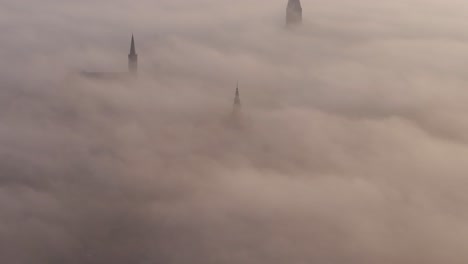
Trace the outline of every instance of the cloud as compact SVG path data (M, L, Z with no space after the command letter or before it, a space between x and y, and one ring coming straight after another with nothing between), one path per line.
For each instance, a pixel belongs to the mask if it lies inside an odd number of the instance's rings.
M0 191L0 261L7 263L398 263L466 263L468 257L464 247L468 236L465 211L468 140L466 76L463 69L468 53L462 0L438 1L400 0L386 3L364 0L318 2L303 0L304 24L295 30L284 29L285 1L169 0L131 2L127 1L23 1L18 3L0 2L0 29L4 43L0 52ZM140 72L137 82L94 82L77 77L79 70L125 72L131 32L136 36ZM240 126L233 126L230 118L236 80L240 81L242 113Z

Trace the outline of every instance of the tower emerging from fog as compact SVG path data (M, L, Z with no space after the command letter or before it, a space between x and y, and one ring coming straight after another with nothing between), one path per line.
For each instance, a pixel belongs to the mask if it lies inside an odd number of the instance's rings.
M237 82L237 84L235 93L235 97L233 107L233 113L235 113L235 114L239 112L241 107L240 97L239 90L239 86Z
M234 128L240 128L242 123L241 120L241 104L239 91L239 87L238 82L236 87L235 94L235 95L232 112L231 113L229 121L229 125Z
M138 56L136 52L135 41L132 33L130 52L128 56L128 71L122 72L111 72L89 71L83 71L79 74L84 78L89 79L105 81L116 81L135 80L138 70Z
M136 52L135 43L133 33L132 35L130 52L128 56L128 64L129 72L132 74L137 74L138 68L138 56Z
M301 0L288 0L288 2L286 12L286 25L290 26L294 25L298 25L302 23L302 7L300 1Z

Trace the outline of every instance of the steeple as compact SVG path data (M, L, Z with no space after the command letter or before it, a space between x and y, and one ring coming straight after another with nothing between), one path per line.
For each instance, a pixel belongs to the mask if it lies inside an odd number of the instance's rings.
M237 81L237 83L235 95L234 104L234 108L235 110L240 108L241 106L240 97L239 90L239 86Z
M301 24L302 22L302 8L300 0L288 0L287 8L286 13L286 24L287 26Z
M242 120L241 105L239 89L239 82L237 82L236 90L235 91L235 95L232 112L231 113L229 121L230 126L232 126L234 128L241 128L242 126L243 121Z
M132 33L131 44L130 55L136 55L135 45L134 36Z
M132 35L130 52L128 56L128 62L129 72L133 74L136 74L138 70L138 56L136 52L135 43L133 33Z

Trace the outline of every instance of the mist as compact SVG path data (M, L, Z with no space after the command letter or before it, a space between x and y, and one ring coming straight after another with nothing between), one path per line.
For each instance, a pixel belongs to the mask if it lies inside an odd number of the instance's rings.
M367 0L330 1L302 0L303 25L289 30L284 25L286 1L172 0L18 1L0 0L0 200L0 263L58 263L204 263L298 263L405 263L467 263L468 234L468 144L468 78L464 68L468 59L468 21L464 12L468 4L459 0L397 0L386 3ZM135 37L139 63L138 79L128 81L96 81L81 77L79 71L125 72L132 33ZM241 114L233 119L232 108L237 80L242 104Z

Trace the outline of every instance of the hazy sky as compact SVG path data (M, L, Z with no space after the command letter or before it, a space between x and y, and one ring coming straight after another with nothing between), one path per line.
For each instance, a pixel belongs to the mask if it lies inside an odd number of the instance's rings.
M388 1L354 0L302 0L304 22L302 27L287 31L284 26L286 1L280 0L80 0L0 0L0 219L0 262L16 264L97 263L232 264L311 264L360 264L467 263L468 225L468 70L468 2L459 0L400 0ZM91 82L78 78L77 71L126 71L131 33L135 33L140 71L137 83ZM239 79L243 113L240 127L233 127L229 122L236 81Z

